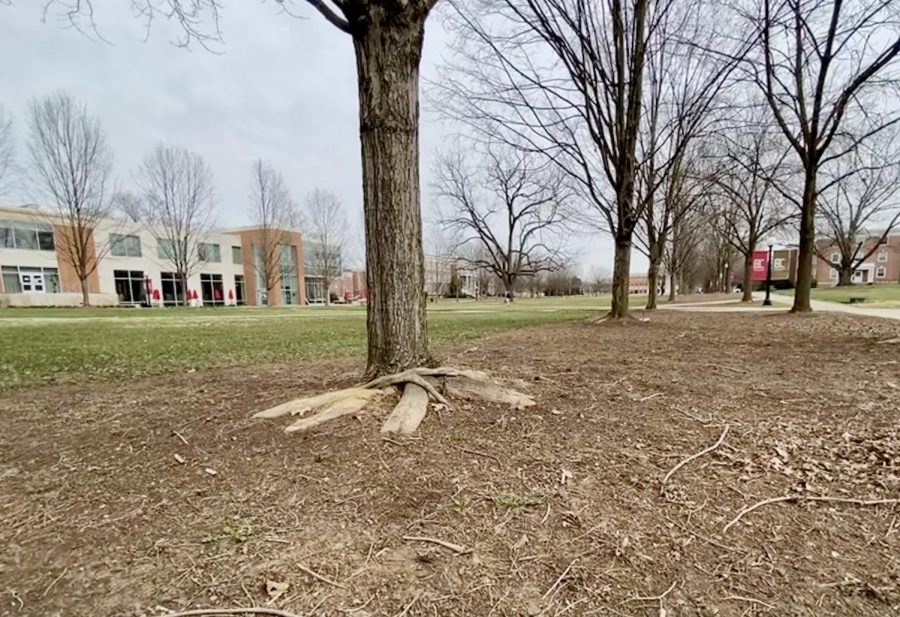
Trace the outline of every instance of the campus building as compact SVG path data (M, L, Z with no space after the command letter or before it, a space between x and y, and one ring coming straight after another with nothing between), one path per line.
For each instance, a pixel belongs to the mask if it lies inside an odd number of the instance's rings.
M98 264L87 279L92 305L152 305L169 306L181 304L187 299L194 305L301 305L306 303L308 287L315 282L315 273L308 274L304 264L303 238L300 230L284 230L279 247L280 282L267 293L261 266L261 230L253 228L218 229L209 233L197 247L198 265L188 278L186 290L176 274L165 239L145 226L124 220L108 219L99 222L91 235L90 255ZM0 306L76 306L82 303L81 283L65 252L66 227L45 209L33 207L0 207Z
M900 234L890 234L883 243L878 243L880 235L864 240L857 254L864 255L875 249L869 257L857 267L852 276L852 282L858 284L883 284L900 282ZM840 251L831 240L819 240L817 244L817 249L820 256L828 257L828 261L821 258L816 259L815 268L815 277L819 286L832 286L837 285L839 278L839 269L832 267L831 263L839 263L841 258Z

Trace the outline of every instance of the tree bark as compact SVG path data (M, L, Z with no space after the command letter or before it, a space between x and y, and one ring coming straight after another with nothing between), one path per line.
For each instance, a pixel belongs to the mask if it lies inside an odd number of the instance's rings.
M800 221L800 232L797 271L794 300L791 312L811 312L812 259L815 249L816 176L816 168L806 171L804 182L804 189Z
M652 256L648 270L648 297L646 305L646 310L653 310L657 309L658 284L659 276L659 261L655 261Z
M90 305L90 297L89 282L88 277L85 277L80 280L83 306L88 308Z
M614 271L612 287L612 301L610 313L610 317L616 319L626 317L628 312L630 273L631 236L619 233L616 238L614 262Z
M852 280L853 272L852 268L848 265L842 265L839 274L839 280L837 286L840 287L852 286L853 284Z
M752 270L752 259L753 251L752 246L745 255L742 282L742 302L752 302L752 282L751 278Z
M182 295L182 302L181 302L183 306L189 306L190 300L190 294L188 288L187 276L186 273L179 273L178 277L182 287L181 291Z
M426 13L410 10L405 14L372 5L367 20L354 36L358 75L368 291L367 314L368 349L367 373L369 377L396 372L430 363L426 327L426 296L424 292L424 262L420 205L418 124L419 108L419 69Z
M671 304L672 303L676 302L676 274L674 271L670 271L669 276L669 283L670 287L669 291L668 300Z

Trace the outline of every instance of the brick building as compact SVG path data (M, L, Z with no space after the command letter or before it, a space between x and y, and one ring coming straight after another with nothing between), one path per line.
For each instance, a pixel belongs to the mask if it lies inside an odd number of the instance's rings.
M197 294L194 304L209 305L301 305L306 303L306 277L303 258L303 238L299 230L284 230L284 238L279 247L280 283L267 295L260 263L260 230L252 228L221 229L210 232L197 246L199 265L189 277L186 290L176 275L171 260L167 258L166 241L151 229L133 222L110 219L99 223L92 233L94 255L100 256L96 267L87 280L93 305L176 305ZM0 306L76 306L82 303L81 284L74 270L64 257L64 225L45 210L21 207L0 207Z
M900 233L889 235L883 243L876 245L880 237L870 238L864 241L858 255L864 255L874 248L874 252L861 264L856 269L852 278L853 283L864 284L883 284L900 282ZM821 240L816 243L819 255L827 257L827 261L818 256L815 260L815 278L820 286L830 286L837 285L839 278L839 269L832 267L831 263L838 263L840 259L840 251L831 240Z

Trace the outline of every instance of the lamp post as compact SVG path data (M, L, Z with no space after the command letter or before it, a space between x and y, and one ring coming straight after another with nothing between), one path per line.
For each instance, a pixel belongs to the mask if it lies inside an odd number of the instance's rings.
M765 289L766 293L765 298L763 302L763 306L772 306L770 296L772 277L772 268L773 246L770 242L768 245L768 251L767 268Z

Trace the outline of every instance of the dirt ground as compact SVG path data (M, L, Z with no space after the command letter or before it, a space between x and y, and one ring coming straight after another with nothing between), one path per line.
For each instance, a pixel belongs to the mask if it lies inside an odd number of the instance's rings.
M415 437L383 440L378 428L389 407L339 419L303 435L282 433L287 422L252 420L251 413L305 393L351 384L361 367L349 361L190 373L135 382L15 390L0 398L0 615L134 617L202 607L270 606L306 616L616 616L900 615L900 505L803 500L762 505L727 527L744 508L764 499L785 495L877 500L900 498L900 345L876 342L900 335L894 322L829 315L795 316L662 312L646 323L580 323L519 330L443 351L449 364L484 369L538 398L538 406L522 411L465 402L428 416ZM669 469L717 442L727 427L722 445L682 466L663 484ZM427 541L407 539L425 536L460 545L461 553Z

